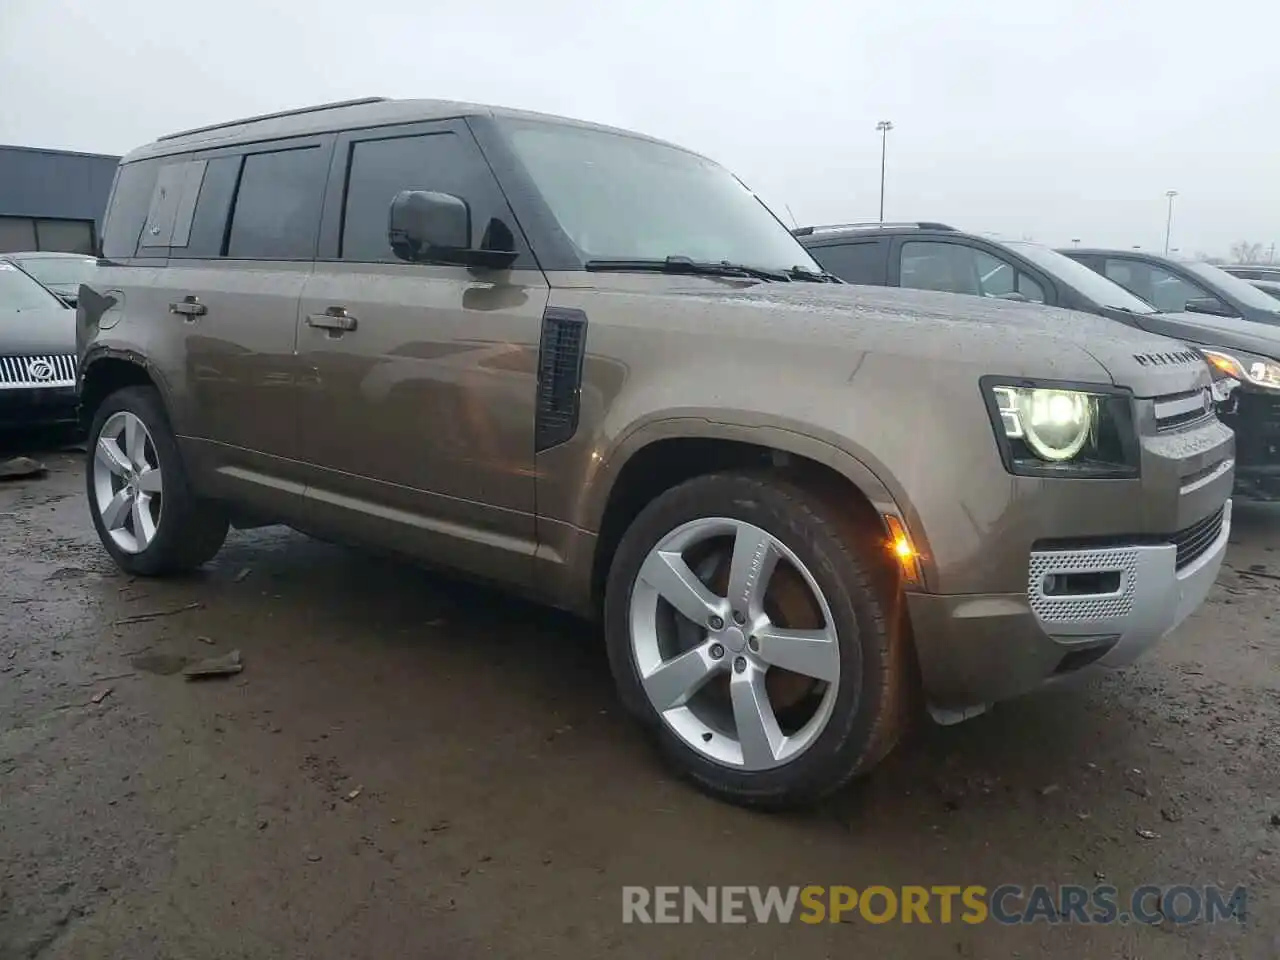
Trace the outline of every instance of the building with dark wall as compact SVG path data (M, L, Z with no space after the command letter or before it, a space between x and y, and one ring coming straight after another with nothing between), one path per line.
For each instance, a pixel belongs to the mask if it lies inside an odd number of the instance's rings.
M94 253L119 157L113 156L0 145L0 253L30 250Z

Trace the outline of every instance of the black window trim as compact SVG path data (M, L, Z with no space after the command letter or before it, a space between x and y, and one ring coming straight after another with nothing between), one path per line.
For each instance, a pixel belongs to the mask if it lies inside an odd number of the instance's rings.
M319 234L316 263L364 264L373 267L402 266L407 268L422 267L453 269L451 264L416 264L393 260L370 261L347 259L340 255L346 212L346 200L355 146L362 142L388 140L451 133L472 150L488 176L495 203L506 208L506 220L515 240L518 257L509 269L540 269L539 261L503 186L482 146L463 116L402 123L376 125L344 130L335 134ZM459 272L473 269L457 264Z

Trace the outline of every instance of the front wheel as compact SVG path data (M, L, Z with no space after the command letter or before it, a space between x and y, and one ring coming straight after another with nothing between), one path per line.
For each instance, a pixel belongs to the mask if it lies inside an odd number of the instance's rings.
M610 571L605 605L606 637L612 670L626 708L643 722L675 769L717 797L746 805L780 808L812 803L878 762L897 741L907 678L904 638L897 629L876 555L853 539L838 513L804 489L767 474L726 473L695 478L661 495L639 515L621 541Z
M229 523L217 508L195 497L189 487L182 457L155 388L134 386L113 393L98 407L88 434L86 477L90 512L103 545L119 567L132 575L155 576L190 571L215 556L225 538Z

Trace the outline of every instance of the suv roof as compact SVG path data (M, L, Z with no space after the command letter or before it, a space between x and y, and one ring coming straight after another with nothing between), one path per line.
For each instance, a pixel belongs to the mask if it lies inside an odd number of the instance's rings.
M816 236L830 234L842 235L856 233L879 232L890 230L929 230L951 232L956 232L956 228L940 222L922 221L905 221L901 222L865 222L797 227L791 231L794 236L799 237Z
M122 159L122 163L218 146L375 127L472 116L532 120L599 130L666 145L687 153L698 154L679 145L624 129L548 114L459 101L368 97L308 106L193 128L165 135L153 142L133 150Z

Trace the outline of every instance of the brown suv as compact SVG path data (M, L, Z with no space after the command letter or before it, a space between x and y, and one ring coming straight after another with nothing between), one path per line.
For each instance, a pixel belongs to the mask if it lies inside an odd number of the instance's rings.
M620 694L680 771L720 797L770 807L813 800L875 764L894 744L917 688L938 718L949 721L1093 665L1123 665L1183 620L1206 596L1229 535L1234 436L1214 417L1206 362L1180 344L1092 317L1035 305L842 284L822 271L784 226L728 171L699 155L643 136L573 121L457 103L368 100L289 112L170 135L123 158L109 203L100 269L82 291L77 318L83 411L91 432L87 496L106 550L128 572L152 576L193 568L215 555L229 527L281 523L331 539L394 551L600 619Z

